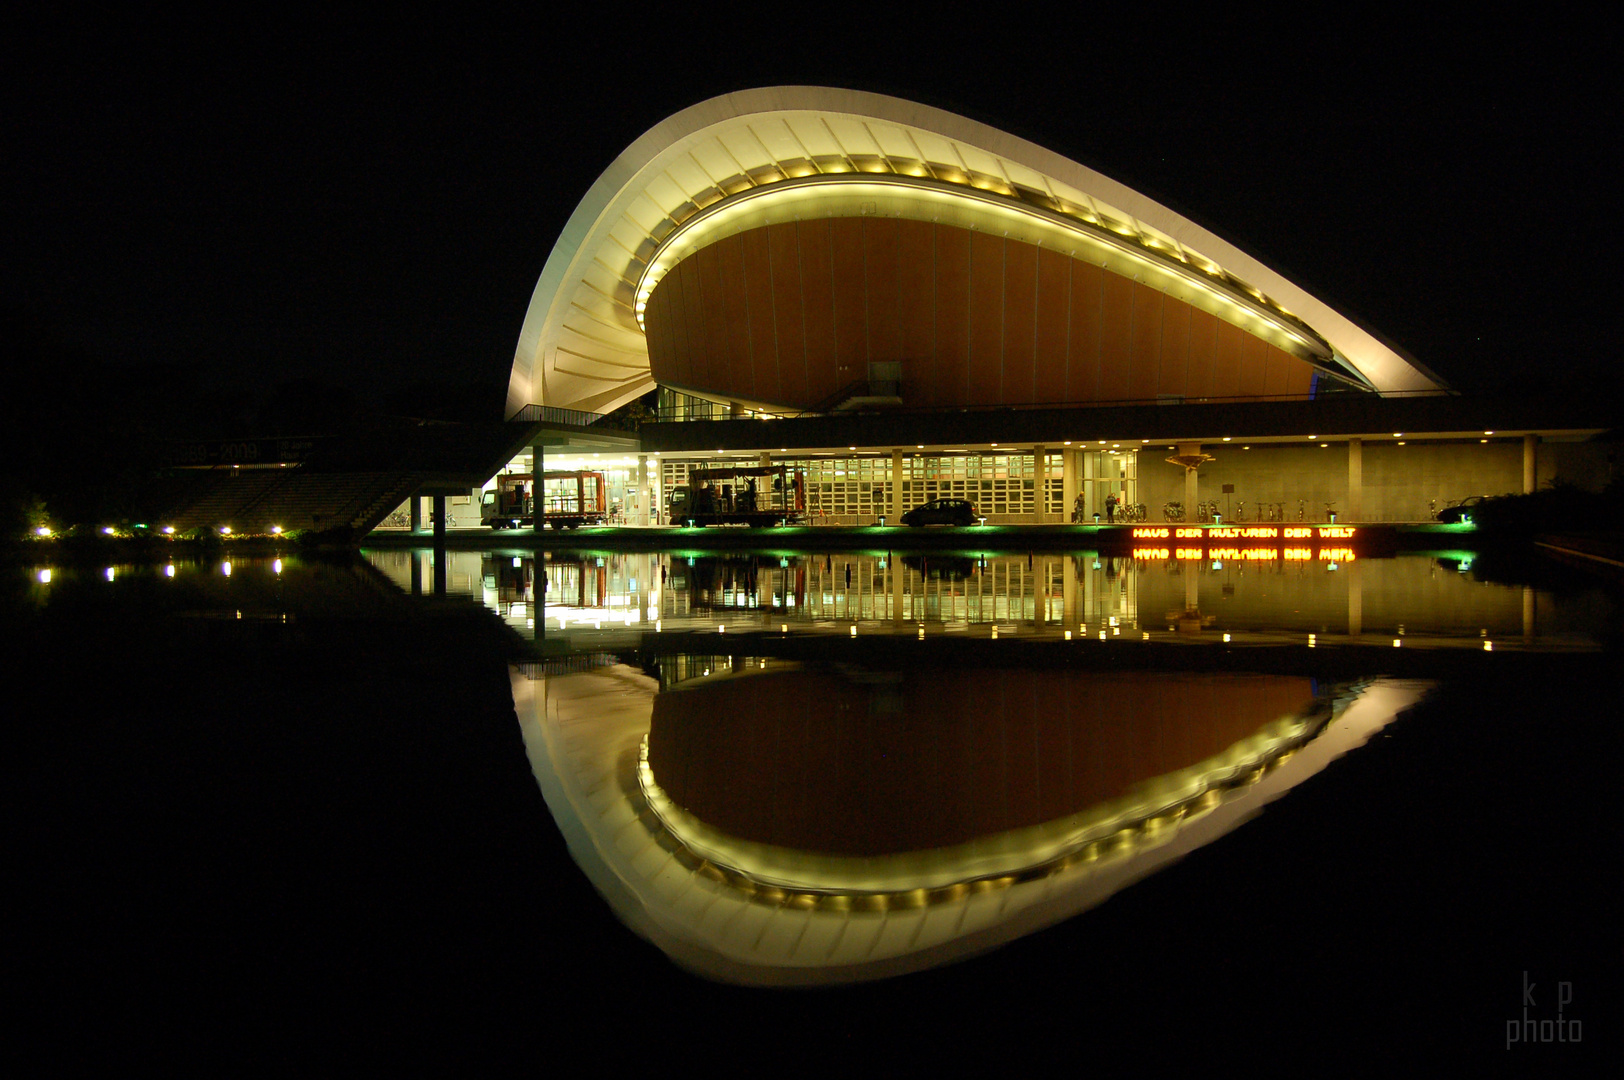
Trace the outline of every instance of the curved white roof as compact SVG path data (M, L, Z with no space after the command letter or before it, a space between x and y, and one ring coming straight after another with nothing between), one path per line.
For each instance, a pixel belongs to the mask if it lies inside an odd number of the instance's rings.
M884 95L822 87L775 87L724 95L685 109L652 128L617 158L583 197L549 256L525 317L510 378L508 413L530 403L607 412L654 387L641 320L642 305L664 271L688 254L730 233L800 216L883 214L998 229L1010 237L1063 250L1135 276L1321 365L1353 375L1380 393L1439 388L1439 380L1335 310L1219 237L1122 184L1027 141L955 114Z

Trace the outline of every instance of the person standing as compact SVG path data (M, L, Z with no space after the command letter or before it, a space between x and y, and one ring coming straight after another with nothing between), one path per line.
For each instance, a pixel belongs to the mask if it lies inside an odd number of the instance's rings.
M1114 523L1114 516L1118 503L1118 499L1114 492L1107 495L1105 502L1106 514L1108 523Z

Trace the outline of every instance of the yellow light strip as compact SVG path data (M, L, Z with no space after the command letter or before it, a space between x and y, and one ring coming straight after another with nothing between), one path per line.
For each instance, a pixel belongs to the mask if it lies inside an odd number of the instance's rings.
M1057 240L1072 242L1079 240L1191 287L1229 309L1229 313L1211 312L1255 334L1248 322L1259 321L1320 360L1330 360L1334 351L1306 327L1292 324L1290 316L1260 292L1205 260L1214 269L1206 270L1179 257L1177 253L1139 240L1131 230L1089 224L1079 216L1043 209L969 185L910 177L856 173L849 175L822 175L777 181L719 201L687 217L664 238L639 275L635 291L634 313L644 331L646 306L655 287L675 265L722 235L752 227L758 217L761 225L790 217L797 206L818 206L816 217L831 216L827 195L834 188L860 217L862 197L907 197L943 204L962 214L968 206L1026 228L1033 226Z

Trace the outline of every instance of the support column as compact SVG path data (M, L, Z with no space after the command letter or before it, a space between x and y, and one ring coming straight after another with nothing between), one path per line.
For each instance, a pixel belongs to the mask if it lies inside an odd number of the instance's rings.
M902 487L905 474L903 451L898 448L893 448L891 458L891 486L890 513L887 524L895 526L901 524L901 519L905 511Z
M1537 465L1539 436L1532 434L1528 434L1523 437L1523 494L1533 494L1537 488Z
M1036 516L1036 523L1040 524L1044 523L1047 506L1047 449L1045 445L1040 444L1033 447L1035 492L1034 508Z
M1077 499L1079 479L1076 460L1077 450L1065 448L1062 452L1062 486L1063 520L1070 522Z
M1085 450L1081 450L1083 487L1085 497L1084 510L1086 520L1092 524L1094 515L1101 512L1101 499L1098 492L1097 466L1099 455Z
M545 456L543 444L538 440L532 447L532 469L533 477L531 486L533 507L532 532L539 533L544 523L544 486Z
M1193 523L1196 519L1196 509L1199 498L1197 469L1186 469L1184 498L1186 521ZM1202 453L1201 443L1179 443L1177 449L1178 456L1194 456Z
M445 545L446 531L446 496L439 494L435 494L432 503L433 529L433 590L435 595L442 595L446 594L447 570L447 554Z
M637 475L637 488L640 512L635 523L646 526L652 523L651 515L653 506L652 497L648 481L648 464L647 455L640 454L638 458Z
M422 502L421 498L415 490L409 498L409 513L410 531L414 534L420 533L422 525Z
M1348 450L1348 473L1347 512L1346 519L1348 523L1359 523L1365 521L1363 507L1362 452L1362 439L1349 439Z

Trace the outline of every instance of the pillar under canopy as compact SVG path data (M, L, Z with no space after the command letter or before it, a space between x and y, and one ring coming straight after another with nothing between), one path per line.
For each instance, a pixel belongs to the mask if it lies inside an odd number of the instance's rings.
M1033 447L1035 491L1034 510L1036 517L1036 523L1044 523L1047 507L1047 447L1040 444Z
M1185 476L1185 492L1184 497L1186 520L1195 521L1199 492L1197 470L1187 468ZM1202 451L1200 443L1179 443L1177 449L1178 456L1189 457L1199 455Z
M633 518L634 523L642 525L648 525L652 523L652 500L649 485L648 462L647 455L639 455L638 460L637 483L637 512Z
M893 448L891 458L891 492L889 525L900 525L904 509L902 486L904 476L903 453L901 449Z
M1346 519L1350 523L1363 521L1362 480L1362 439L1349 439L1348 450L1347 510Z
M540 532L544 521L544 485L545 457L543 445L539 441L532 446L532 479L531 486L533 510L532 532Z
M1079 482L1077 463L1077 451L1073 449L1065 449L1061 451L1062 471L1062 508L1063 520L1070 521L1076 504Z

